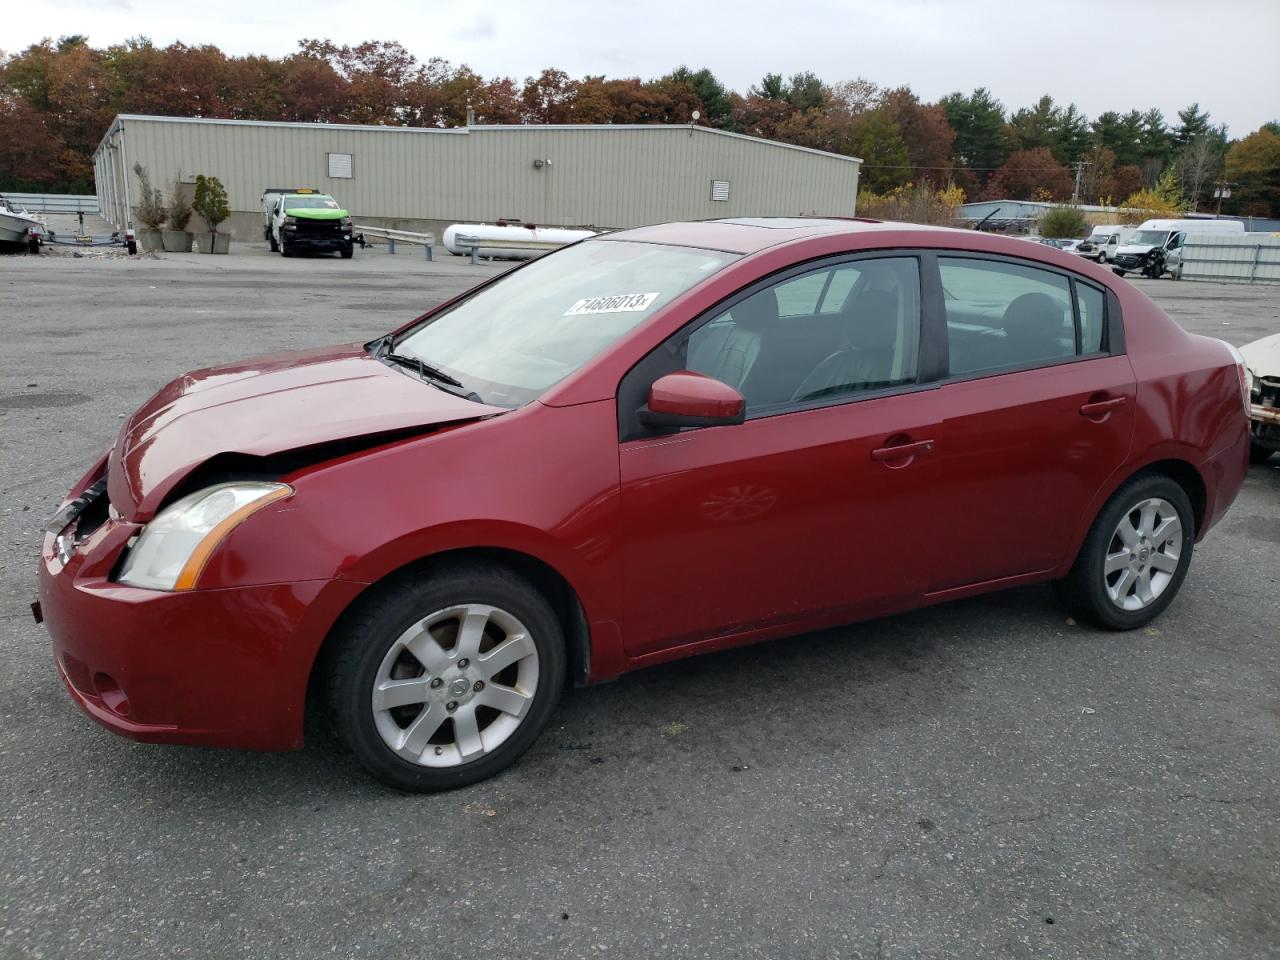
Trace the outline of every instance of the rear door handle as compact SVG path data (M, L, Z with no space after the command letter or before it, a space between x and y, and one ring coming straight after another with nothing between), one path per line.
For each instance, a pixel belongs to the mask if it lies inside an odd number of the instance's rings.
M870 456L873 461L882 462L903 460L932 452L934 442L930 440L921 441L872 449Z
M1107 413L1125 404L1128 398L1121 396L1099 401L1085 403L1079 409L1080 415L1088 417L1096 417Z

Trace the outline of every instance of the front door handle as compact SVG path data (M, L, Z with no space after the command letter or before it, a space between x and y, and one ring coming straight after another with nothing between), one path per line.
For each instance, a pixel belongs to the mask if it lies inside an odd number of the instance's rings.
M1098 417L1104 415L1126 403L1127 397L1121 396L1098 401L1085 403L1079 409L1080 415L1088 417Z
M933 440L925 440L914 442L881 447L872 449L870 454L872 461L883 462L905 460L931 452L933 448Z

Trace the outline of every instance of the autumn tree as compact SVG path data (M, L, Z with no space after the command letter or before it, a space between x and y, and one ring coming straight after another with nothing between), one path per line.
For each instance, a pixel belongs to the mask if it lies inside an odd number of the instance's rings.
M991 199L1007 199L1064 201L1070 198L1073 188L1073 179L1068 169L1057 161L1046 146L1029 150L1015 151L992 179L987 188L986 196Z
M1233 183L1233 206L1247 215L1280 216L1280 128L1275 123L1266 125L1231 145L1226 157L1226 178Z
M956 135L947 120L946 113L939 105L924 105L909 88L904 86L884 92L880 99L880 108L896 127L906 149L907 159L910 169L904 171L903 182L907 180L918 183L927 181L938 187L951 181L952 173L952 150Z
M561 124L570 122L570 113L577 93L577 84L562 70L546 69L536 78L526 78L522 92L526 118L531 122L551 124Z

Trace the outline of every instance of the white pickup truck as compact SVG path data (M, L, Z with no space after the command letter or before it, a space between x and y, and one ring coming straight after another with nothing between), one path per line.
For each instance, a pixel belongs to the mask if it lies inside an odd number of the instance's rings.
M353 256L352 221L346 210L341 208L334 198L311 188L268 188L262 196L264 219L264 237L273 252L277 251L287 258L301 251L338 251L345 260Z

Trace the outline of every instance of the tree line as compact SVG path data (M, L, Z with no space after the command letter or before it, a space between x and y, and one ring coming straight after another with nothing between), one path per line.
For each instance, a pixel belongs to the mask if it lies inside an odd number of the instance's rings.
M308 38L288 57L229 56L213 45L157 47L144 37L97 49L84 36L67 36L0 58L0 190L91 191L93 151L117 113L259 120L451 127L467 124L469 110L481 124L695 123L863 158L862 186L885 194L910 184L960 188L969 199L1038 199L1119 202L1141 191L1175 192L1187 208L1215 209L1218 185L1230 183L1231 197L1221 201L1222 212L1280 217L1280 124L1273 122L1235 141L1195 102L1168 119L1157 109L1104 112L1093 119L1045 94L1035 104L1010 111L984 87L925 103L908 87L886 88L864 78L828 83L808 71L787 77L771 72L742 93L729 89L709 70L680 67L656 79L575 77L552 67L519 82L511 77L485 78L468 67L435 57L422 63L396 41L368 41L351 47Z

